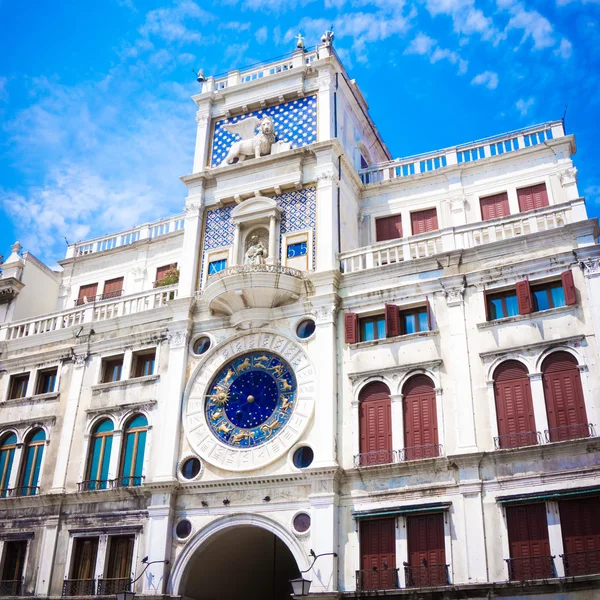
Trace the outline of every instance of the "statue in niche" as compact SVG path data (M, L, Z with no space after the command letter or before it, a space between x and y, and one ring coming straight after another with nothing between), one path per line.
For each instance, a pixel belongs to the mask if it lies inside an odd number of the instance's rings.
M275 142L276 138L273 119L266 115L262 120L257 117L248 117L234 124L223 125L223 128L230 133L240 135L242 139L233 143L227 155L219 166L229 165L236 157L240 163L248 157L258 158L262 155L267 155L271 153L272 147ZM255 136L255 131L258 126L259 131Z
M268 255L268 233L264 230L260 230L252 234L246 242L245 264L252 265L260 265L265 264L265 260Z

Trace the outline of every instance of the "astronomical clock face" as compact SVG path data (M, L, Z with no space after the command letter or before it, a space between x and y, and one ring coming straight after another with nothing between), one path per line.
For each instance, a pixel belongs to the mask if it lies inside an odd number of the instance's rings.
M272 333L244 334L216 347L197 368L186 390L184 423L187 439L194 450L208 463L229 470L237 471L257 469L279 458L299 440L313 412L314 396L314 372L305 352L296 342Z

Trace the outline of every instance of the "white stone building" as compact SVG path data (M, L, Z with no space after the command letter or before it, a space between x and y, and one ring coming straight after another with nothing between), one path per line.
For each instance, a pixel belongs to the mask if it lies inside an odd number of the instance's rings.
M311 583L310 595L329 599L380 594L417 598L597 598L600 585L600 449L594 424L600 423L598 334L600 326L600 251L596 219L588 219L572 160L576 142L557 121L406 159L393 160L369 115L365 100L325 38L315 51L300 49L287 59L203 82L196 104L197 138L192 173L181 178L189 192L181 215L70 246L57 274L15 244L0 276L0 597L108 596L130 585L139 597L184 597L195 600L285 599L300 570Z

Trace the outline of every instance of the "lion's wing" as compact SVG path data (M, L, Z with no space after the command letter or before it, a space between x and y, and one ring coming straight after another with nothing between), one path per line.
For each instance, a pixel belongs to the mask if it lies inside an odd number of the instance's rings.
M234 124L227 124L222 127L231 134L239 134L243 140L250 139L255 136L255 131L260 122L260 119L256 117L248 117Z

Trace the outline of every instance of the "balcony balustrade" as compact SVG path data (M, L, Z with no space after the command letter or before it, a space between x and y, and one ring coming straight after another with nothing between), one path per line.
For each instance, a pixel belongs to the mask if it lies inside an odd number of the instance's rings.
M520 433L506 434L494 438L495 449L506 449L523 447L537 445L542 443L541 434L540 432L518 432Z
M378 569L374 566L372 569L356 571L356 591L390 590L399 588L398 568L388 568Z
M425 564L413 566L404 564L405 576L405 584L407 588L415 588L441 586L450 585L449 572L449 565L445 564Z
M443 455L443 449L441 444L430 444L426 445L405 448L398 450L384 450L361 453L354 456L354 466L358 468L378 465L391 464L437 457Z
M571 576L597 574L600 574L600 550L589 550L560 555L563 561L565 576Z
M541 556L536 556L506 559L505 560L507 564L509 581L527 581L539 579L547 579L556 577L556 572L554 562L554 556L546 555Z
M546 442L554 442L563 441L586 438L589 437L595 437L595 433L594 426L588 422L583 424L573 424L549 429L544 432L545 436Z
M3 598L11 596L22 596L22 580L0 580L0 598Z
M140 476L121 476L114 479L100 480L85 480L78 483L78 492L93 491L97 491L125 487L137 487L143 484L145 477L144 475Z
M18 497L39 495L40 490L39 486L19 486L14 488L8 488L0 489L0 498L11 498Z
M78 298L74 302L75 306L80 306L99 301L117 298L121 297L123 294L123 289L119 290L116 290L112 292L108 292L91 297Z
M95 595L96 587L96 583L95 579L65 579L63 582L62 596L91 596Z
M113 596L120 592L131 591L131 578L99 578L97 586L97 595Z

